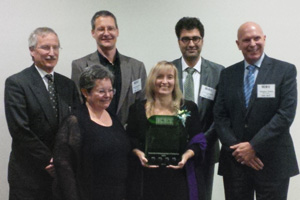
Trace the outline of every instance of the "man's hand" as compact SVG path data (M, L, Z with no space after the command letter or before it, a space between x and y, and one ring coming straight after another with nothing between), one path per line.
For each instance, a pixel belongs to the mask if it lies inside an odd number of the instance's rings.
M256 156L256 153L249 142L243 142L238 144L230 146L230 148L234 150L234 151L232 154L239 163L244 164L256 170L262 170L264 165L260 159Z
M243 162L240 164L244 164L248 166L249 167L253 168L253 169L258 171L263 169L264 165L262 161L256 156L248 162Z
M249 142L243 142L229 147L235 151L232 154L238 162L247 162L254 158L256 153L252 147Z

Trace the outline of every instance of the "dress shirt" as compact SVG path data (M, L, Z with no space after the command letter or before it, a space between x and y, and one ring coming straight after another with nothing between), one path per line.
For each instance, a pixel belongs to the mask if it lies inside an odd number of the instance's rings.
M51 74L52 75L53 83L54 81L54 71L53 71L50 73L48 73L43 70L35 65L35 67L40 75L44 83L47 90L48 90L48 80L45 76L48 74Z
M261 65L263 60L265 56L265 54L263 53L259 60L252 65L255 66L256 66L254 73L254 83L256 79ZM244 73L244 82L245 82L246 77L249 71L250 70L245 69L248 68L246 67L252 64L250 64L245 60L244 63L244 70L245 68Z
M194 101L197 105L198 99L200 83L201 65L201 60L202 62L201 56L199 60L196 64L196 65L192 67L196 70L195 71L193 74L194 88ZM185 61L184 58L181 58L182 66L182 82L184 85L185 79L186 77L188 73L187 73L186 69L189 67ZM184 93L184 89L183 87L183 91Z

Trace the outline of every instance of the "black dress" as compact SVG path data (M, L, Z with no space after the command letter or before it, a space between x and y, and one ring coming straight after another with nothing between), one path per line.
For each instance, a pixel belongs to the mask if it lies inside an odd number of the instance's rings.
M64 200L68 199L99 200L122 200L125 196L125 181L127 177L127 160L130 149L130 144L125 131L118 119L110 113L113 123L111 127L105 127L93 122L90 118L87 107L84 104L76 115L71 115L63 124L57 136L54 154L54 162L57 174L58 186Z
M142 167L136 155L131 158L130 167L130 179L128 191L129 199L140 199L142 195L143 200L153 199L158 200L164 200L168 199L177 200L188 200L189 196L188 187L185 169L174 170L163 167L152 169ZM129 135L132 146L144 152L145 148L145 135L146 131L149 126L145 111L145 101L134 103L130 108L127 128L126 130L128 135ZM199 133L200 128L198 118L198 112L197 105L194 103L189 101L185 101L181 108L190 111L191 116L187 118L185 126L186 132L190 138ZM189 149L193 150L195 154L194 158L201 156L201 149L196 145L192 145Z

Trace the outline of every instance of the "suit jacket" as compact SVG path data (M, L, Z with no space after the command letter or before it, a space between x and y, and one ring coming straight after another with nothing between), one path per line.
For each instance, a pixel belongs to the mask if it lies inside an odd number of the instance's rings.
M299 172L292 140L289 130L294 118L296 110L297 98L296 69L294 65L265 56L265 57L259 70L249 103L248 109L246 110L243 90L244 70L244 60L225 69L221 74L219 92L214 110L215 118L215 124L222 146L219 164L219 174L226 176L241 176L245 170L253 171L254 175L262 179L267 179L286 178L298 174ZM264 164L264 169L259 171L252 170L252 168L239 164L231 154L230 146L245 141L251 142L250 143ZM263 84L275 84L275 98L258 98L258 85Z
M121 79L121 89L120 96L118 104L117 113L116 113L120 120L123 125L126 123L128 115L129 108L132 104L138 100L143 100L145 96L145 88L146 76L147 78L145 67L143 63L135 59L119 54L120 61ZM84 57L73 61L72 64L72 74L71 78L75 83L79 89L79 79L82 72L85 68L94 64L98 64L101 65L99 58L97 51ZM135 93L133 93L132 82L141 78L142 89Z
M224 67L218 64L212 62L203 58L202 57L201 68L201 74L199 91L198 96L198 103L197 101L198 107L200 120L201 132L204 132L205 136L207 140L208 144L206 152L206 163L212 164L217 162L219 157L219 146L217 138L217 134L214 127L213 122L213 108L215 101L213 100L207 99L200 96L201 87L204 85L217 90L219 79L220 74ZM180 58L173 61L173 63L176 67L178 71L178 76L181 90L183 90L182 75L183 74L182 69L181 58Z
M52 156L52 151L54 140L60 121L72 111L79 102L78 94L74 82L58 73L54 73L54 82L58 98L59 119L55 118L55 113L50 102L49 94L41 77L33 64L31 67L27 68L20 72L7 78L5 85L5 109L7 122L10 133L12 137L12 149L9 162L8 180L10 185L16 187L37 189L44 187L51 187L52 178L45 170Z

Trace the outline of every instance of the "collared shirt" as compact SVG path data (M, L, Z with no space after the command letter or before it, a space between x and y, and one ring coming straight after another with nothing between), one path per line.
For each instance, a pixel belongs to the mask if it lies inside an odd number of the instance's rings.
M254 73L255 80L254 78L255 81L257 77L257 76L263 60L265 56L265 53L263 53L259 60L254 63L253 65L256 66ZM244 61L244 83L246 78L246 77L249 71L246 69L250 64L245 60Z
M50 73L48 73L43 70L35 65L35 67L40 75L44 83L47 90L48 90L48 80L45 76L48 74L51 74L53 78L54 81L54 71L53 71Z
M108 110L115 114L117 113L118 105L121 91L121 87L122 83L121 76L120 63L119 54L117 50L116 52L115 59L113 63L109 62L107 58L105 58L98 50L98 54L101 65L102 65L112 72L114 76L114 80L113 87L116 91L116 92L108 108Z
M201 56L196 65L192 67L196 70L195 71L193 74L194 88L194 101L197 105L198 103L198 96L200 87L201 69L201 65L202 59ZM182 68L182 80L183 86L186 78L186 77L188 74L186 70L189 67L185 61L183 57L181 58ZM184 86L183 88L183 94L184 92Z

